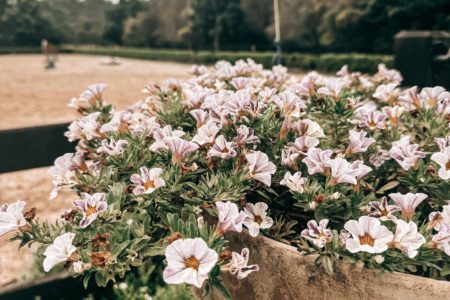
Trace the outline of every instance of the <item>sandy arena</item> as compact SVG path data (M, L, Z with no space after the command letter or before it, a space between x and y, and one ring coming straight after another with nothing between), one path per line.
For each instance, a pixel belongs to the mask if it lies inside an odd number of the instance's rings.
M105 92L105 100L122 108L143 98L141 91L147 82L161 82L168 77L187 78L190 65L173 63L144 61L127 59L120 59L120 65L110 66L100 64L102 58L97 56L67 55L61 55L56 65L56 69L48 70L44 69L45 60L43 55L6 55L0 57L0 130L72 121L77 118L77 114L66 105L71 98L80 94L87 85L94 83L105 83L109 86ZM70 192L63 193L55 200L49 202L48 197L51 187L51 181L47 174L47 167L31 170L0 174L0 204L11 202L21 199L27 201L27 208L36 207L40 219L54 220L59 218L64 209L69 208L74 197ZM0 288L5 285L11 284L23 279L30 278L30 270L33 264L33 253L27 248L23 248L19 253L17 242L13 244L7 241L13 234L0 237Z

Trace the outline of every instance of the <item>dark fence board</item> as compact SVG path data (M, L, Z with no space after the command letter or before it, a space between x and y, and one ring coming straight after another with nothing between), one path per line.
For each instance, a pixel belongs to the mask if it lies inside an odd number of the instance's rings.
M70 143L64 135L69 123L14 129L0 131L0 173L22 170L52 165L56 157L68 152L74 152L76 143Z
M66 272L61 273L48 276L35 280L0 290L0 300L30 300L34 299L51 300L78 300L86 298L88 295L92 295L96 299L111 299L111 283L105 288L99 287L91 280L87 289L84 288L80 278L73 278Z

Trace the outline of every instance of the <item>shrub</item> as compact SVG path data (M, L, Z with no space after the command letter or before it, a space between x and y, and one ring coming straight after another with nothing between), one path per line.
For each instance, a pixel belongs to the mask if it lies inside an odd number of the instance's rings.
M34 210L24 212L25 203L21 201L0 207L0 233L15 231L21 246L39 243L38 256L44 257L43 266L45 272L62 265L87 283L92 276L100 287L123 276L138 267L144 268L142 282L179 284L185 283L204 288L206 294L214 287L230 297L221 282L221 274L227 271L241 280L264 267L251 264L253 254L243 244L241 252L230 252L227 247L226 232L245 232L254 237L262 234L279 241L295 245L302 253L317 255L316 263L331 273L340 259L375 269L409 273L444 280L450 279L450 205L447 200L450 189L450 93L441 87L401 90L398 86L402 79L400 73L381 64L373 77L352 72L345 66L338 72L338 77L325 77L313 72L298 80L289 76L285 67L276 66L269 70L251 60L240 60L234 65L222 60L210 69L200 65L192 68L193 77L184 83L170 78L160 86L150 83L142 90L148 98L123 111L117 111L103 100L104 84L93 85L69 103L83 115L70 125L66 135L70 141L79 141L75 152L59 157L49 171L54 183L51 199L63 188L71 188L78 196L73 209L65 213L62 221L51 225L33 220ZM155 288L144 291L155 294ZM138 56L146 51L133 51Z
M251 58L256 62L262 64L266 67L270 67L272 63L273 52L220 52L216 53L203 51L193 52L186 50L173 50L155 49L107 47L68 47L67 49L77 53L114 56L140 59L157 60L163 60L188 63L211 64L218 60L225 60L231 62L241 59ZM283 56L283 64L288 67L306 70L311 70L315 69L319 71L330 72L335 72L343 65L347 64L350 68L359 70L363 72L372 72L376 71L378 64L382 63L389 67L393 66L393 57L388 55L364 54L324 54L320 55L310 54L288 53Z

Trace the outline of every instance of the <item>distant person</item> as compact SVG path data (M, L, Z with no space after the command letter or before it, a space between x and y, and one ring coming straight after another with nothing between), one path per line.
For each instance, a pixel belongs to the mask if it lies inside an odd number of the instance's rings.
M58 46L55 45L50 43L46 39L42 39L41 42L41 47L42 51L46 56L46 69L50 69L55 68L55 63L57 59L58 53Z

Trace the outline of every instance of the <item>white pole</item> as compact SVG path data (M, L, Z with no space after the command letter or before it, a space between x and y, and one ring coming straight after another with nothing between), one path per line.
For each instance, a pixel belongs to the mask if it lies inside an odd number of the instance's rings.
M282 63L281 50L281 36L280 21L279 0L274 0L274 19L275 33L275 37L274 41L276 48L276 52L273 57L272 62L273 65L279 65Z
M280 23L279 4L279 0L274 0L274 13L275 31L275 41L276 43L280 42L281 38L280 29Z

